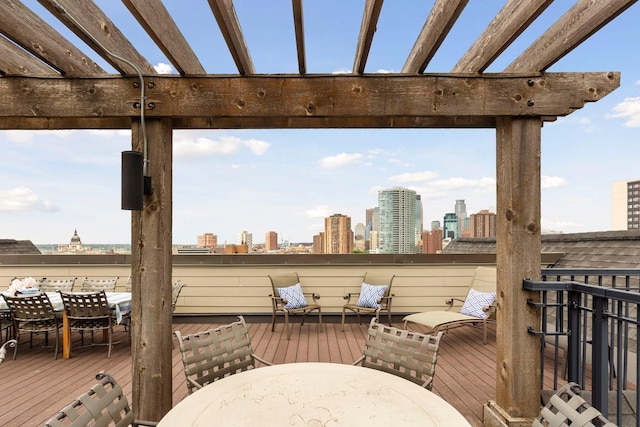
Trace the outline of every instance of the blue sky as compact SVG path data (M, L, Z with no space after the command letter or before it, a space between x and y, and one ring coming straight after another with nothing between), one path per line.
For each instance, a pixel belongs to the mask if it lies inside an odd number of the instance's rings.
M377 189L397 186L412 188L422 195L425 227L453 211L456 199L465 199L468 213L489 209L495 211L495 130L484 130L266 130L174 131L173 241L177 244L196 244L197 235L207 232L217 234L219 243L235 243L236 234L244 230L253 233L254 242L263 242L266 231L277 231L281 240L308 242L323 229L323 218L335 213L350 215L353 225L365 221L365 209L377 206ZM640 7L637 3L552 67L549 71L622 72L621 87L603 99L542 128L542 229L568 233L611 229L611 183L619 180L640 179L640 53ZM131 149L130 131L0 131L2 154L0 184L0 238L27 239L39 244L68 242L76 228L84 243L128 243L130 239L130 212L120 210L120 152ZM351 70L365 0L305 1L304 6L308 73L329 74ZM257 73L298 73L290 0L235 0L235 6ZM365 72L399 72L431 8L432 1L385 1ZM237 73L206 0L188 2L164 1L209 74ZM501 1L471 1L425 72L448 72L505 2ZM151 64L166 70L169 63L119 1L99 0L100 5ZM486 71L499 72L574 2L558 0ZM112 69L88 48L82 49L103 67ZM69 40L78 41L70 32L51 21ZM42 10L35 0L29 0L24 2L38 11Z

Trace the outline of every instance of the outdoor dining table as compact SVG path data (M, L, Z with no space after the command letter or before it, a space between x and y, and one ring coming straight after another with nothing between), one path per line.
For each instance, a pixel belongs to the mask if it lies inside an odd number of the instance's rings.
M216 381L189 395L164 416L159 423L158 427L189 426L209 426L213 423L232 426L374 426L471 426L468 422L454 407L432 392L408 380L385 372L359 366L330 363L290 363L253 369Z
M132 300L130 292L106 292L107 300L111 308L115 311L116 323L120 324L122 320L131 310L131 302ZM71 357L70 334L69 326L64 311L64 307L62 299L58 292L46 292L54 310L62 313L63 327L63 358L67 359ZM7 311L8 307L4 299L0 297L0 311Z

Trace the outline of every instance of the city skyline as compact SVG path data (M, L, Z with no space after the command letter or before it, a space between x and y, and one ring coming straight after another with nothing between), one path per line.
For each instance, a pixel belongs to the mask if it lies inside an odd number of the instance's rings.
M495 209L495 131L491 129L331 129L240 130L175 131L173 177L173 244L195 244L200 233L216 233L219 242L234 242L236 235L244 229L261 239L267 231L276 231L282 241L308 242L323 229L323 219L337 212L351 217L354 224L365 223L365 209L376 206L378 189L402 186L421 194L425 225L434 220L443 221L444 213L453 212L456 200L464 198L469 213ZM567 117L546 123L542 129L542 230L568 233L611 230L611 186L614 181L638 179L637 160L640 156L640 58L634 47L640 39L640 5L635 4L547 71L621 71L621 87L597 103L589 104ZM88 243L126 243L130 241L131 212L120 210L120 152L131 149L131 131L17 131L0 131L3 159L0 174L0 237L31 241L37 244L64 243L76 229ZM308 73L342 73L352 68L363 5L357 2L329 1L305 4L305 27L308 31ZM270 30L275 21L290 30L290 2L273 1L268 6L252 2L236 2L235 7L258 73L296 73L297 66L293 36ZM399 72L432 6L416 0L384 4L367 66L367 73ZM188 25L188 19L213 19L205 1L182 12L180 3L165 3L210 74L238 73L220 34L200 34L191 32L206 25ZM505 2L470 2L425 72L449 72L462 51L466 50ZM119 2L99 0L97 4L119 20L118 27L150 50L142 52L158 69L172 72L161 52L154 50L144 31ZM533 40L570 6L569 2L555 2L515 42L518 47ZM514 44L486 71L499 72L513 59ZM69 40L78 40L72 33L56 24ZM92 58L106 69L112 69L94 54ZM28 7L42 8L35 0L27 0Z

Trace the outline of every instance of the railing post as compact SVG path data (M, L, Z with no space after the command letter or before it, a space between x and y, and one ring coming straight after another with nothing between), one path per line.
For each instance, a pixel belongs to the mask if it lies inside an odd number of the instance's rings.
M606 312L607 304L607 300L604 296L593 294L592 357L592 405L606 416L608 416L608 358L609 354L608 347L608 342L606 338L608 318Z
M580 359L580 300L581 296L580 292L574 291L568 291L568 326L567 349L566 361L567 367L568 381L579 383Z

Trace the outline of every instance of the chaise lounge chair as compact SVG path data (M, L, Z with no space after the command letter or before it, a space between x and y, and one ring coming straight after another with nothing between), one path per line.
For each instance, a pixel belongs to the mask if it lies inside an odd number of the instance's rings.
M483 344L487 343L487 323L495 320L496 296L496 269L492 267L477 267L465 299L451 298L445 302L450 307L446 310L415 313L404 317L404 327L407 328L408 323L420 324L430 328L430 332L435 333L441 330L468 325L481 325L483 329ZM456 302L462 303L462 306L456 306Z

